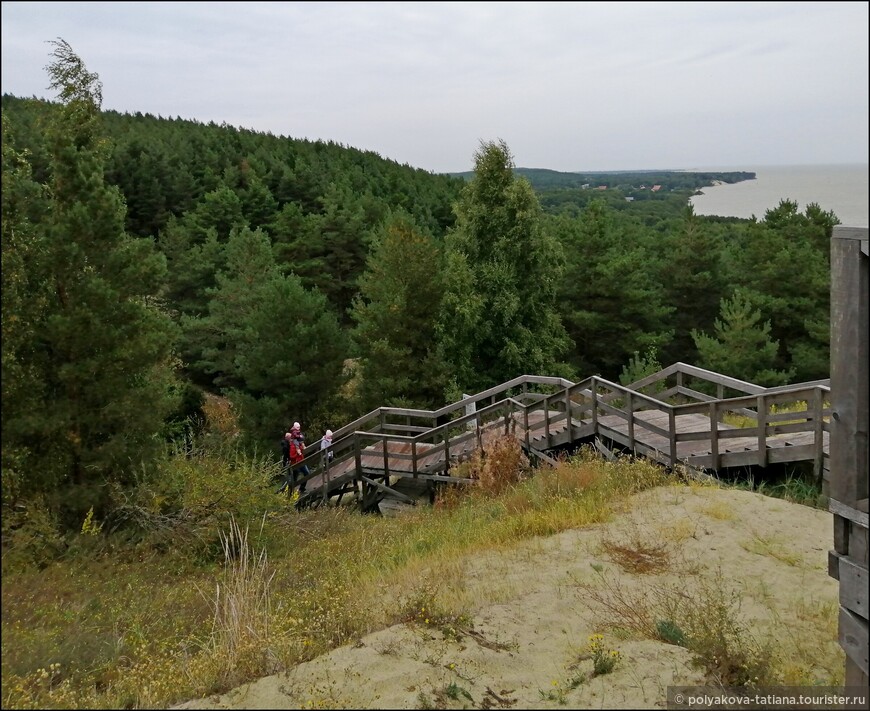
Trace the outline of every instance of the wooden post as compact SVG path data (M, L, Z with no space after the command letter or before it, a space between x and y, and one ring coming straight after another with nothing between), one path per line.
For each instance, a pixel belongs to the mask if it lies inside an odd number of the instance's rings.
M715 401L710 401L710 408L711 436L711 461L712 469L718 472L720 466L718 428L718 403Z
M444 425L444 458L445 456L444 470L445 476L450 468L449 438L449 426Z
M629 448L633 454L636 454L635 450L634 431L633 404L633 394L631 390L627 390L627 395L628 427Z
M592 402L592 416L593 434L598 435L598 406L597 385L597 381L595 377L591 378Z
M528 415L528 405L524 405L523 411L524 423L524 435L526 450L529 451L530 443L530 437Z
M821 487L823 480L824 442L823 420L824 400L824 394L821 388L817 387L814 391L813 400L813 425L815 449L814 470L814 478L817 484Z
M829 553L829 573L840 583L839 641L845 653L845 685L868 687L868 553L868 422L870 415L868 403L868 363L870 356L868 341L868 292L868 229L834 226L831 243L831 399L829 508L834 516L834 550Z
M382 438L383 462L383 467L385 476L389 477L389 463L388 442L386 438Z
M549 449L550 445L550 432L549 409L549 399L546 395L543 400L544 410L545 438L545 444L544 449Z
M677 462L677 450L675 412L672 407L668 407L669 421L669 434L670 456L670 468L675 469Z
M766 444L767 410L767 402L764 394L757 396L757 421L758 433L757 437L758 451L758 459L757 464L762 467L766 467L768 462L768 456Z
M568 443L573 442L572 415L572 403L570 395L570 388L565 388L566 425L568 441Z
M358 435L354 435L354 456L356 473L354 479L354 496L360 503L362 501L364 490L363 490L361 458L361 449Z
M323 504L327 506L329 497L328 492L329 491L330 477L329 448L323 451L323 456L324 460L323 464L324 470L323 495Z

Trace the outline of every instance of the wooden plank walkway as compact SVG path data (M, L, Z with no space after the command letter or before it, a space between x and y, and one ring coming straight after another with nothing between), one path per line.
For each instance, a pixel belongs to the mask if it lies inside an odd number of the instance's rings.
M507 434L516 438L527 451L546 451L559 446L583 443L597 436L670 468L682 463L695 468L715 471L731 467L762 466L782 462L814 461L819 477L826 470L829 448L828 415L829 387L823 382L767 389L679 363L628 388L596 377L576 384L560 379L524 376L434 412L383 408L339 430L333 446L335 460L326 467L319 452L306 459L312 471L299 506L317 505L350 492L359 500L378 501L387 496L410 500L397 483L405 479L413 480L410 490L427 492L435 482L469 483L455 468L492 439ZM738 398L713 398L685 386L686 375L736 389ZM643 393L642 387L677 374L677 386L652 397ZM749 424L741 428L718 421L727 413L737 414ZM531 393L529 384L557 385L556 393ZM664 398L689 400L688 404L670 405ZM521 386L520 400L510 395ZM794 403L803 403L804 410L794 409ZM490 402L478 411L476 404ZM397 417L405 422L390 423Z

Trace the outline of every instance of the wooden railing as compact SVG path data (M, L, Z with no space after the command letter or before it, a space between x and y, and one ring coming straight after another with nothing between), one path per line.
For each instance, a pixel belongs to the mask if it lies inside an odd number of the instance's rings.
M381 474L455 480L447 475L451 467L481 445L483 437L497 431L519 437L526 448L544 450L591 435L615 436L615 426L604 426L602 420L623 422L627 429L626 448L640 454L654 454L661 462L674 468L680 461L679 443L709 439L711 452L702 460L704 468L719 469L729 440L751 437L758 445L750 464L764 466L778 459L778 454L767 447L770 436L811 432L812 439L789 450L789 456L814 461L816 474L820 478L824 462L823 433L829 431L830 401L829 380L767 388L682 363L678 363L626 387L596 376L574 383L563 378L523 375L434 411L402 408L380 407L334 432L332 462L321 461L320 440L312 444L313 453L304 460L314 475L342 470L341 465L353 459L353 476L376 468ZM676 424L682 415L704 415L712 425L697 430L681 431ZM743 418L745 426L722 428L717 424L731 417ZM377 467L364 465L378 455ZM650 438L663 443L661 447L649 445Z

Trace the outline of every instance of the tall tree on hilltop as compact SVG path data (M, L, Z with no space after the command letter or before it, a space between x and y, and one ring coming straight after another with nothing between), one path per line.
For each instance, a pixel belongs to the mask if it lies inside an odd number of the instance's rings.
M551 373L570 343L555 308L555 294L563 259L559 244L543 227L543 217L539 202L528 180L514 177L512 155L503 140L483 143L475 154L475 178L464 188L455 208L457 222L446 238L447 260L447 283L438 331L442 356L451 366L458 386L464 389L478 389L510 379L524 373Z
M142 460L147 461L158 445L163 418L172 408L170 354L175 332L169 319L152 300L165 270L165 261L149 239L132 238L125 233L125 204L119 191L104 182L105 147L99 133L101 85L96 74L90 73L64 40L51 42L53 62L47 67L53 89L58 89L63 108L55 114L48 130L51 159L50 198L42 224L34 225L39 243L39 259L49 295L28 336L28 365L43 384L46 402L41 414L29 413L15 437L29 446L28 466L35 476L28 485L57 493L59 502L76 518L90 505L106 503L106 482L128 483Z
M363 411L383 405L415 407L436 407L443 404L445 371L433 345L442 294L441 253L433 239L420 231L408 216L393 217L376 235L374 246L367 263L367 268L360 281L361 296L355 301L352 315L356 323L354 338L360 354L362 380L360 398Z

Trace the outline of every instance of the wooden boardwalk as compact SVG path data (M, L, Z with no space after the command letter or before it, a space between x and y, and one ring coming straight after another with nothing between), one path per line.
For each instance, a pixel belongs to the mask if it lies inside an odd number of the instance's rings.
M830 391L827 380L770 389L679 363L626 387L595 377L576 383L557 378L523 376L435 411L381 408L334 432L332 462L323 461L317 441L311 448L319 451L305 459L311 471L298 506L319 505L351 493L365 508L373 508L386 496L412 503L420 491L430 490L438 482L472 483L456 473L456 467L492 439L504 435L516 437L528 454L546 459L546 452L555 448L589 442L596 438L671 468L681 465L711 472L733 467L766 466L773 463L812 461L817 478L826 477L829 442Z

